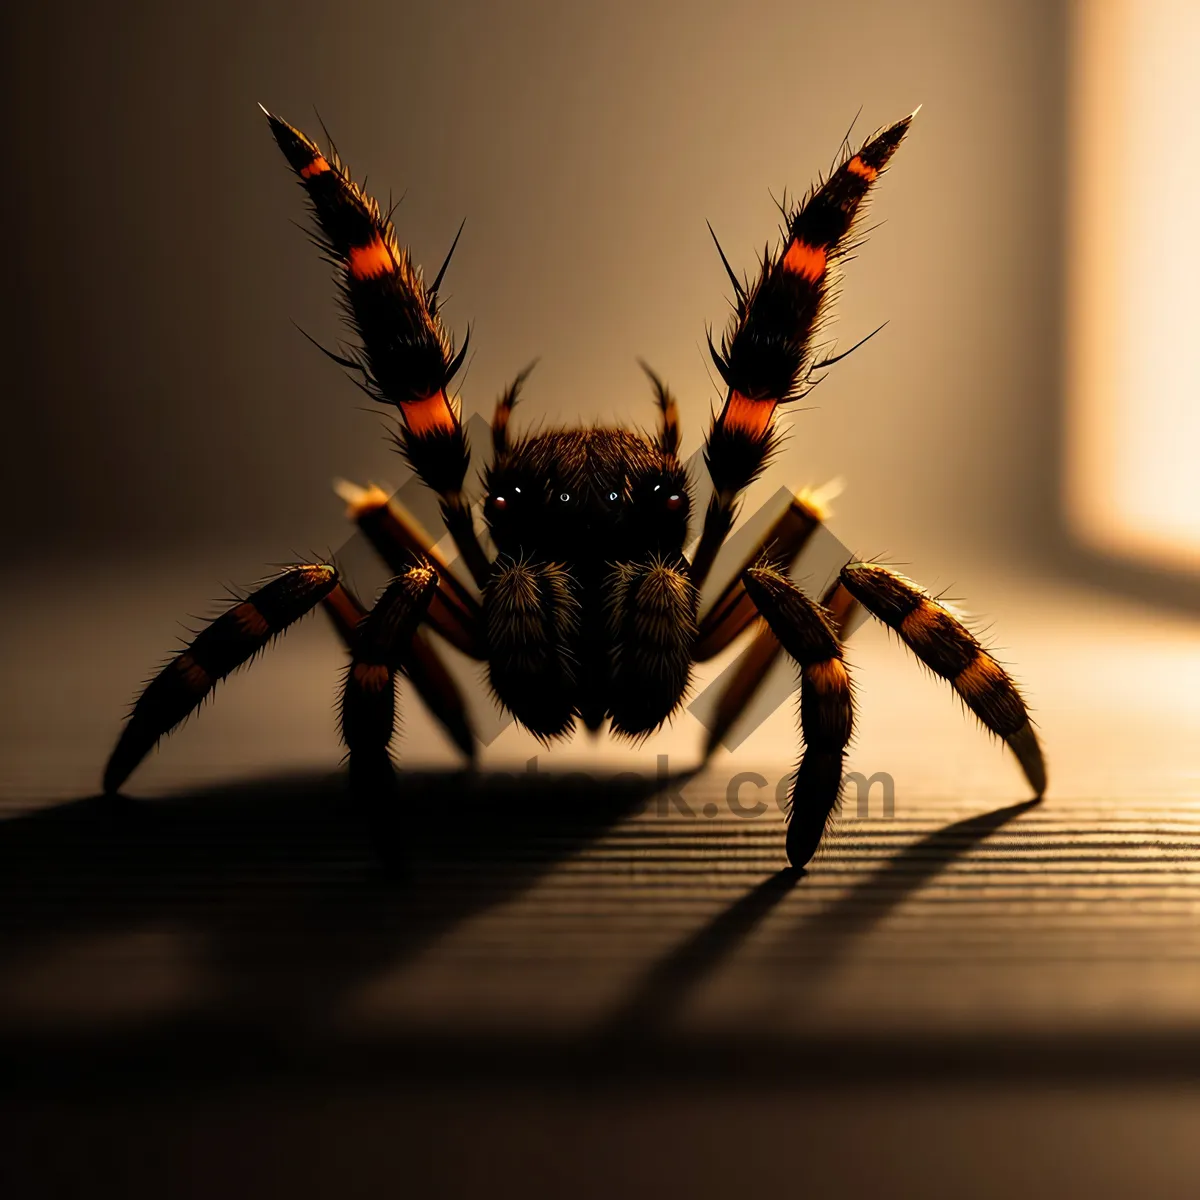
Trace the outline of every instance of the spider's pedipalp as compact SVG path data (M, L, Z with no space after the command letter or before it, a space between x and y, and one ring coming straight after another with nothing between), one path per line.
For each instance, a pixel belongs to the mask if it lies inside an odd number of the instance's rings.
M338 582L334 567L318 564L292 567L237 603L207 626L147 684L137 700L105 769L103 783L105 793L115 793L155 744L194 711L215 686L313 608Z
M649 379L654 390L660 414L660 428L655 444L664 456L677 457L681 438L678 406L675 398L665 383L651 367L643 361L639 360L639 364Z
M680 703L690 681L696 625L698 594L683 564L654 561L617 563L604 583L609 641L609 709L614 733L635 737L648 735L663 724Z
M508 426L512 411L518 401L522 387L537 364L535 359L519 373L497 401L491 426L494 458L498 459L506 453L510 446Z
M895 572L875 563L853 563L842 569L840 580L849 593L879 620L893 630L921 661L948 682L983 725L1008 743L1039 799L1048 785L1044 759L1024 701L1010 676L955 614L929 596L922 588Z
M489 652L489 677L495 695L532 733L543 739L561 736L571 730L575 721L578 662L576 652L581 609L577 582L562 564L500 558L484 595Z

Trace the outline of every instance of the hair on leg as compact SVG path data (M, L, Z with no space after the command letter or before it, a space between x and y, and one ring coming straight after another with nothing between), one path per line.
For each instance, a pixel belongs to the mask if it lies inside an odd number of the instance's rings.
M747 569L765 563L786 574L826 516L824 510L808 493L795 495L788 508L771 527L740 569L701 619L696 641L695 658L697 662L707 661L726 648L759 617L759 613L746 593L742 577Z
M306 193L318 228L317 245L338 270L346 321L359 341L346 355L332 355L374 400L396 406L402 419L396 443L421 479L440 496L443 518L477 584L482 588L491 567L476 537L470 505L463 492L470 456L457 401L450 394L451 383L465 360L469 333L458 352L442 321L439 287L454 247L431 285L426 285L420 270L397 240L389 215L355 183L335 152L327 155L298 129L267 112L271 132Z
M364 488L340 479L336 485L337 494L347 503L347 512L392 572L401 573L411 562L414 555L429 562L438 574L438 590L432 599L425 622L460 651L481 662L486 656L481 633L481 611L479 601L434 547L429 534L396 497L389 497L375 484Z
M845 566L840 578L847 591L881 622L893 629L918 658L939 676L949 681L957 694L987 729L1001 738L1010 746L1037 797L1043 796L1047 783L1044 758L1024 701L1012 679L956 615L913 582L879 564L859 563Z
M338 582L334 567L316 564L291 567L250 594L208 625L148 683L139 696L107 764L102 781L105 793L116 792L155 744L191 714L219 682L258 653L276 637L311 610Z
M799 668L801 685L800 716L805 749L793 783L786 850L792 866L803 867L817 851L841 795L845 752L853 727L853 700L851 684L836 631L825 611L782 574L766 566L748 570L744 576L746 590L771 628L772 633Z
M478 750L478 745L465 699L457 683L446 667L441 657L419 627L413 635L408 649L401 657L401 672L409 680L429 711L468 760L474 763ZM358 627L369 611L345 585L340 584L321 602L347 649L353 649Z
M780 442L775 420L777 407L802 397L813 383L812 372L824 365L816 357L812 340L823 318L840 259L851 249L853 228L873 184L883 172L911 123L911 115L873 135L856 153L848 157L799 206L783 204L787 240L776 253L765 249L757 279L746 287L729 271L735 290L734 314L718 348L709 341L712 358L728 392L706 440L705 457L714 490L691 569L698 587L703 583L733 522L740 493L761 473Z

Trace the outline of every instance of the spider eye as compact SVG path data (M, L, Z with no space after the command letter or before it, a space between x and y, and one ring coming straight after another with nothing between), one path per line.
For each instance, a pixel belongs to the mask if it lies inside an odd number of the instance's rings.
M559 498L561 502L565 503L570 501L570 493L564 492L560 494Z
M505 511L509 503L503 495L493 496L491 500L492 506L496 511Z
M677 511L683 506L683 497L679 494L671 494L666 501L666 508L670 511Z
M619 497L617 492L614 491L609 493L608 499L613 502L617 501Z

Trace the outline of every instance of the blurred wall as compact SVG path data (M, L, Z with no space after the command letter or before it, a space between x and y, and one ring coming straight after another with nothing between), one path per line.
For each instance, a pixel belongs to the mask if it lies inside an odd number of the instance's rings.
M355 172L381 194L406 192L396 223L420 260L435 269L463 215L468 223L449 277L449 316L460 336L470 319L476 351L463 389L466 411L487 411L505 380L539 354L523 418L648 420L653 409L635 357L648 358L680 393L690 448L697 446L715 394L701 350L706 322L724 323L728 288L704 224L710 218L735 266L748 268L777 225L770 191L802 191L829 162L860 105L856 136L925 105L878 194L872 221L885 221L848 271L836 329L843 347L887 319L887 330L833 372L792 421L779 481L846 479L834 529L858 550L938 559L1035 551L1052 514L1059 400L1063 14L1044 0L691 3L331 3L63 4L5 14L7 315L2 322L7 379L3 515L10 555L63 551L171 557L226 540L269 562L345 536L329 477L398 479L401 471L363 397L291 325L331 342L338 330L328 272L291 222L302 217L301 201L254 105L259 100L311 131L317 106Z

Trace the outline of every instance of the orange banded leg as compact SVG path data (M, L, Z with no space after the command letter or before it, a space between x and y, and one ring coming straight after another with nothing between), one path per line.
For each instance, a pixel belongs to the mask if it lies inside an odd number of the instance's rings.
M827 613L785 576L767 566L750 569L743 575L746 591L768 623L771 632L799 668L801 687L800 717L805 749L793 783L787 838L787 856L794 867L802 867L812 858L819 846L841 795L845 751L853 728L853 700L850 680L837 632Z
M470 457L457 402L451 396L451 383L465 360L468 337L458 352L441 318L439 288L454 246L431 285L427 284L376 201L355 183L336 153L326 154L297 128L267 112L271 132L306 193L318 228L318 246L337 264L347 320L360 343L348 356L333 356L355 374L356 382L375 400L395 406L401 417L398 446L423 481L440 496L443 517L477 585L484 586L491 567L475 533L470 504L463 491Z
M352 657L345 676L341 706L341 734L350 754L352 776L363 765L373 768L389 765L388 751L395 725L395 676L406 661L414 635L437 588L437 576L432 567L425 564L412 566L388 585L373 608L359 622L353 634Z
M435 548L429 535L407 509L394 497L389 498L383 490L373 484L363 488L343 480L337 482L336 491L347 503L347 516L356 523L392 572L401 573L411 565L414 556L425 559L434 567L438 577L438 587L425 618L427 624L459 650L478 661L483 661L486 656L481 630L481 611L479 602Z
M783 649L769 625L764 623L742 656L717 701L708 729L704 751L705 760L710 758L759 693ZM845 644L850 621L858 605L836 580L822 597L821 606L829 617L840 643Z
M194 711L219 681L257 654L272 640L309 611L336 586L337 576L333 567L325 565L304 565L290 568L234 606L203 629L185 649L168 663L141 693L104 771L103 786L106 793L116 792L155 744Z
M694 651L695 662L707 661L725 649L758 618L759 614L746 592L743 582L744 572L755 565L768 565L785 574L796 561L825 516L824 511L811 495L802 493L795 496L788 508L771 527L734 577L701 619Z
M841 584L871 613L895 632L922 662L947 681L986 728L1003 739L1013 751L1037 797L1043 796L1047 783L1044 757L1022 696L1003 667L987 652L957 617L910 580L878 564L850 564L841 571Z
M401 669L434 717L466 757L473 762L477 754L477 742L465 700L457 684L428 638L420 628L413 635L409 648L402 656ZM358 627L367 614L367 609L348 588L339 583L322 602L325 609L347 649L353 649Z
M777 407L801 397L812 384L812 373L833 360L817 361L812 342L836 276L836 264L851 246L853 225L871 188L883 172L911 124L911 115L873 135L798 207L785 211L787 230L783 246L774 253L765 252L758 278L746 287L725 263L735 291L734 314L718 349L709 339L713 361L727 388L727 396L709 434L704 454L714 489L691 571L698 587L702 585L733 522L739 494L761 473L779 442L775 421Z

